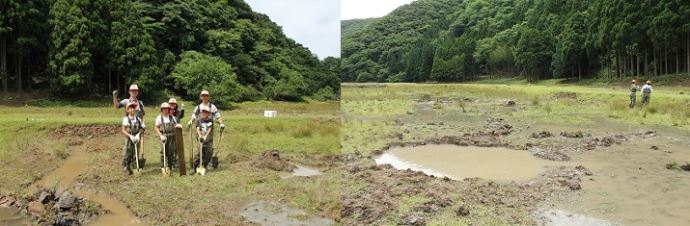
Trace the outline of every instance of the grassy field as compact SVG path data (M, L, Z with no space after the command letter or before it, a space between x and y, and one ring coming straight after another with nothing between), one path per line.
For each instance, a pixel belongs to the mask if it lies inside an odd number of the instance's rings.
M629 96L626 85L601 87L576 85L556 85L554 81L546 81L542 84L524 84L514 81L508 84L344 84L342 98L343 130L343 152L362 151L366 152L378 148L389 142L397 133L393 126L396 119L442 121L446 120L463 122L469 124L474 123L469 118L475 117L494 116L509 119L519 120L528 119L537 123L569 125L590 125L596 123L603 118L628 123L632 125L652 125L678 128L690 131L690 87L656 87L649 106L642 108L638 106L632 109L628 108ZM422 128L417 128L409 134L404 134L408 140L415 137L420 139L437 135L444 132ZM425 101L436 101L445 99L452 100L452 104L433 106L429 109L420 109L419 103ZM514 111L504 107L511 100L516 101L519 110ZM572 97L568 93L575 93ZM638 104L642 99L638 97Z
M34 100L21 104L0 105L0 167L1 193L21 193L31 184L57 167L77 149L84 149L88 155L88 164L78 179L100 191L107 192L127 205L131 211L148 223L155 225L214 225L224 221L236 225L244 220L238 215L244 205L253 201L266 200L305 210L310 215L318 215L337 220L340 210L338 177L328 170L333 161L326 160L340 153L339 102L310 102L302 103L264 102L242 103L222 112L226 127L225 137L220 145L220 169L210 171L206 176L161 177L159 167L159 145L152 134L153 118L159 113L155 107L147 107L146 119L148 128L145 144L147 167L142 176L125 176L121 170L123 136L114 133L107 135L65 136L55 135L55 129L68 125L120 125L123 109L114 109L106 103L83 102L67 103L79 106L55 106L44 100ZM276 171L255 167L252 163L261 159L261 154L268 150L279 150L282 158L296 164L323 166L326 171L322 176L307 178L295 177L282 180ZM263 110L277 110L280 117L271 119L263 117ZM188 113L184 121L188 120L193 103L185 102ZM189 139L185 131L185 148L189 147Z
M520 79L459 84L342 84L342 153L360 153L364 156L375 157L381 149L392 143L420 142L445 136L460 136L486 130L486 119L501 118L513 126L514 132L499 139L520 150L527 143L544 143L548 145L575 145L576 139L561 139L557 137L546 141L529 138L531 133L546 130L557 133L561 131L581 131L590 132L595 136L635 132L645 129L657 129L666 134L690 134L690 88L681 86L655 86L650 106L629 108L629 93L625 82L607 84L591 82L596 85L565 83L553 80L530 84ZM432 194L405 194L394 196L393 207L377 224L396 225L406 216L414 215L423 217L429 225L497 225L534 224L531 209L535 203L512 206L479 202L474 203L462 201L478 194L495 195L502 200L514 200L518 194L524 194L523 189L513 184L490 186L476 190L466 188L471 184L465 181L443 182L439 179L428 184L422 191L437 190L450 187L453 203L467 205L471 214L466 217L456 217L457 207L446 207L431 213L419 211L420 207L439 196ZM393 188L404 189L414 186L420 182L411 183L406 175L398 178L392 176L388 179L377 179L371 178L346 180L345 189L352 193L364 190L372 192L382 189L377 183L392 184ZM643 167L654 168L656 174L666 173L659 162L653 163L645 162ZM642 153L650 148L631 144L625 148L636 148ZM515 105L508 105L513 100ZM683 137L678 135L672 139Z

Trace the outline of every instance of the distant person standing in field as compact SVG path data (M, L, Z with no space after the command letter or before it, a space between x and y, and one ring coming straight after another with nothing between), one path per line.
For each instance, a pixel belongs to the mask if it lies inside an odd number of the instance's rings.
M648 80L641 90L642 92L642 100L641 107L645 107L644 106L649 104L650 100L651 92L652 94L653 90L650 79Z
M631 84L629 90L630 88L630 103L629 107L632 108L635 106L636 102L636 95L637 91L641 88L636 84L636 80L632 80Z

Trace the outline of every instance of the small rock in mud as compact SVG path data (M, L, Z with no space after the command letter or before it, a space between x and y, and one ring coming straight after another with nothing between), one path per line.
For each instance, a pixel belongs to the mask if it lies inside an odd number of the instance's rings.
M59 199L58 202L58 207L61 209L70 209L75 206L76 198L75 196L71 194L71 192L66 191L61 194Z
M538 133L533 133L532 132L531 137L536 139L543 138L551 137L554 135L551 132L547 131L542 131Z
M28 203L27 209L28 213L33 216L37 216L37 217L42 215L45 214L45 207L39 202L35 201Z
M461 217L468 216L470 213L469 209L468 209L463 206L461 206L455 211L456 215L456 216Z
M655 150L659 150L659 147L654 145L650 147L650 149Z
M687 171L690 171L690 164L688 163L686 163L682 165L681 164L680 169Z
M569 132L561 132L560 135L564 137L571 138L582 138L584 137L584 133L581 131L571 131Z
M408 225L421 226L426 225L426 223L425 218L414 215L409 215L405 217L404 217L400 223L398 224L403 225Z
M270 150L264 152L259 158L253 161L252 166L260 168L268 169L276 171L282 171L289 172L295 169L296 167L295 165L280 157L280 152L277 150Z
M54 197L52 193L46 191L42 191L39 196L39 197L38 201L42 203L42 204L46 204L54 199Z
M513 100L509 100L506 104L506 106L510 106L509 107L517 105L515 104L517 103Z

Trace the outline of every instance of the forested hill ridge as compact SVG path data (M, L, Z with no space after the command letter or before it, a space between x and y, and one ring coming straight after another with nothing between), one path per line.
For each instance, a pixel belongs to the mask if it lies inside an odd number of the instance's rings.
M242 0L196 0L174 1L145 0L7 0L0 2L0 71L3 91L46 90L62 95L107 94L113 89L125 90L128 84L137 83L145 97L162 94L166 89L190 98L195 98L202 87L210 90L217 102L226 102L264 99L297 100L305 96L334 97L339 90L339 59L328 58L322 62L306 48L284 35L281 28L265 15L253 12L249 5Z
M444 82L457 82L492 77L507 77L520 76L532 81L556 78L617 78L629 76L650 76L666 74L690 73L690 2L686 0L646 0L626 1L622 0L584 1L550 0L517 0L513 1L495 0L418 0L404 6L348 35L343 35L341 75L342 81L413 82L435 81Z

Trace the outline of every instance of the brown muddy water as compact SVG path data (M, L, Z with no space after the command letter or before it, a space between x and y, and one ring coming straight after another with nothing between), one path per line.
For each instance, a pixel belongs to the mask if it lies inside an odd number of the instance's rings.
M312 216L307 215L305 211L288 207L280 204L264 201L257 201L245 206L241 214L242 217L247 221L255 223L264 226L269 226L280 225L291 226L312 225L316 226L323 225L332 225L335 223L330 219Z
M537 176L551 166L567 165L568 163L550 161L537 158L526 151L497 147L483 147L448 145L424 145L413 147L395 147L380 155L375 158L376 164L391 164L394 168L404 170L409 169L440 177L446 176L452 179L459 180L466 178L477 177L491 180L507 182L514 181L525 181Z
M73 194L84 197L86 199L100 204L105 209L111 213L99 217L88 225L121 226L134 226L147 225L142 221L131 213L131 211L122 203L116 199L106 194L93 191L70 189L75 182L78 175L82 173L88 164L89 154L79 148L75 148L65 162L56 169L48 174L31 186L32 190L41 187L55 187L70 190Z
M592 180L583 181L582 190L569 196L551 203L552 207L575 213L606 220L614 224L638 226L657 225L661 226L690 225L690 173L677 170L670 170L665 168L665 164L673 161L682 163L690 160L690 145L679 141L678 137L661 135L654 138L641 140L633 140L622 145L614 146L602 151L572 155L572 161L578 161L593 172ZM658 146L658 150L651 149L651 145Z
M3 207L1 208L0 209L0 225L3 226L20 226L29 225L29 222L28 218L19 214L19 209L12 207Z
M309 177L318 176L322 174L322 173L319 169L311 167L300 165L296 165L296 168L292 171L294 172L281 172L279 176L283 179L287 179L293 177Z

